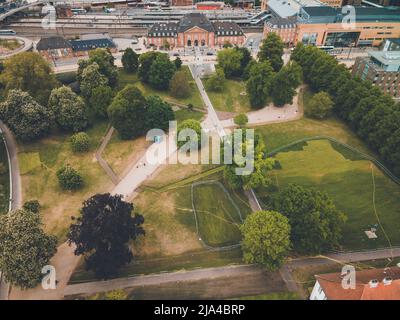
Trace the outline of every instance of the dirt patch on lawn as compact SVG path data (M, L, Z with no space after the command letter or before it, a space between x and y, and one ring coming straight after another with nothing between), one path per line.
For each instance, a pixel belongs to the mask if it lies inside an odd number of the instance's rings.
M178 215L185 214L192 215L191 208L177 206L176 201L177 194L165 192L160 194L152 192L143 192L135 198L134 202L138 209L145 219L144 227L146 231L145 237L141 237L135 244L135 254L139 256L160 255L175 255L201 248L201 245L197 238L197 234L185 225L182 220Z
M270 293L283 292L287 290L285 284L278 272L269 273L261 268L259 271L237 276L224 277L207 280L183 282L176 282L165 284L132 289L129 295L131 299L138 300L168 299L179 300L204 299L225 299Z

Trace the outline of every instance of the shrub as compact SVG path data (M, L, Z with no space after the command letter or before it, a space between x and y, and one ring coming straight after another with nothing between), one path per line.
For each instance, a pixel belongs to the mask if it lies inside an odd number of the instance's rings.
M35 213L39 213L41 208L40 204L38 200L31 200L24 203L23 208L24 210L29 211Z
M83 180L81 176L75 169L68 165L65 165L56 172L60 187L65 190L76 190L82 187L83 185Z
M239 126L242 127L244 127L248 122L248 118L246 114L242 113L234 117L234 123Z
M90 146L90 139L88 135L84 132L80 132L73 135L72 134L70 141L73 152L86 152L89 150Z

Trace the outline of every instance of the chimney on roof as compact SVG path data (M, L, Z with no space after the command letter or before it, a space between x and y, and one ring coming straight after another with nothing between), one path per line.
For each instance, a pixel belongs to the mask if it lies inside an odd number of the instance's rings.
M377 279L372 279L374 280L370 280L369 283L370 288L376 288L378 286L379 282Z
M391 284L393 279L390 277L385 277L383 280L383 284L386 285L390 285Z

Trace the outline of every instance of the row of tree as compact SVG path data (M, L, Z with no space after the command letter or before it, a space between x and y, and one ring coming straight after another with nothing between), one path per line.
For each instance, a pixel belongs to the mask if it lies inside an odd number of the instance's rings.
M390 96L385 94L378 88L373 86L371 82L352 77L349 71L343 64L339 64L335 59L317 48L299 44L292 53L292 59L301 65L304 72L305 81L316 91L324 91L330 94L334 103L334 112L351 126L353 130L375 150L393 170L396 174L400 174L400 104L396 104Z

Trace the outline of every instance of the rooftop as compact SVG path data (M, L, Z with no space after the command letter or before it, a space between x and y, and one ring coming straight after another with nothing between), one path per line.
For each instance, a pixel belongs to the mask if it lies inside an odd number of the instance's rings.
M213 27L211 23L207 17L203 14L194 12L184 15L178 24L178 32L184 32L194 27L198 27L207 31L213 31Z
M355 289L344 289L342 286L342 275L339 273L334 273L318 275L315 276L323 290L328 300L400 300L400 267L391 267L393 268L376 269L357 271L356 276L356 284ZM370 285L370 280L377 280L376 285Z
M53 36L49 37L45 37L40 39L36 46L37 51L49 50L71 48L71 44L61 36Z
M341 22L344 16L341 12L342 8L334 8L327 6L311 6L307 7L302 7L301 10L298 21L301 23L328 23ZM355 7L355 13L356 21L372 22L383 21L393 21L400 22L400 8L386 7L381 8L371 7Z
M295 16L299 13L301 7L317 6L324 6L326 5L317 0L268 0L268 7L277 17L284 18Z

